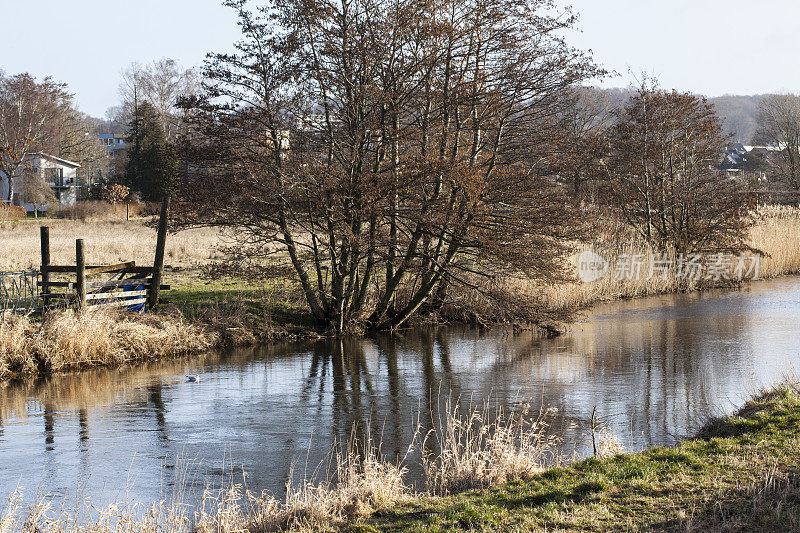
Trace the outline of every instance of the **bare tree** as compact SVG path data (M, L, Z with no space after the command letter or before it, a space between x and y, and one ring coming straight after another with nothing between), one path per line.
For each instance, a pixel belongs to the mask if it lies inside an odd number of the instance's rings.
M745 246L750 219L745 197L734 182L716 169L724 143L719 122L712 107L705 99L686 93L661 91L651 82L646 81L625 107L617 113L617 123L610 131L611 154L605 162L614 202L627 222L644 238L659 250L681 253L742 250Z
M37 218L40 208L52 206L58 201L51 187L47 182L41 169L30 168L24 171L22 177L20 192L23 201L27 203L33 204L34 214Z
M292 0L248 10L246 1L228 0L239 16L243 35L235 54L215 54L204 71L209 81L205 98L187 103L203 113L195 118L205 135L182 186L183 223L237 226L242 230L240 257L250 260L272 256L294 272L313 315L321 325L341 331L350 327L397 328L415 314L446 283L469 283L472 276L491 276L501 271L547 278L557 277L566 239L576 236L576 226L557 187L541 177L537 155L561 107L561 92L597 73L589 58L567 46L558 35L575 22L570 13L554 13L550 0L486 0L431 2L424 0Z
M763 98L759 104L758 129L755 135L755 140L765 144L775 143L779 149L780 156L776 159L778 166L778 173L794 190L800 190L800 96L792 94L784 94L780 95L770 95Z
M55 152L58 146L59 138L57 131L60 125L60 118L71 105L71 96L67 93L64 85L56 82L49 78L45 78L40 82L28 74L20 74L9 77L0 77L0 151L3 155L0 159L0 170L8 179L8 195L4 200L13 204L14 194L14 180L27 154L37 150Z
M139 105L147 101L158 113L165 137L169 141L173 140L181 124L181 110L175 106L178 99L195 93L199 88L201 82L193 69L184 69L173 59L164 58L147 65L133 63L124 71L119 89L123 104L116 119L120 123L129 124Z
M584 190L588 183L598 184L604 175L601 164L608 151L607 132L613 122L613 106L606 92L590 87L576 87L564 92L564 109L559 118L559 130L553 136L553 141L556 145L555 154L554 169L570 187L574 198L584 200L590 191Z

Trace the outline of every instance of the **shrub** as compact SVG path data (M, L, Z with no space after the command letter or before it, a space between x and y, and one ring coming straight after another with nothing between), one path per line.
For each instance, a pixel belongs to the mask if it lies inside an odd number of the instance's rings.
M26 209L24 207L11 205L3 203L0 203L0 220L17 220L24 219L27 215Z
M92 200L92 201L79 202L72 206L64 207L58 210L56 217L60 218L85 221L125 220L128 216L132 218L141 216L143 208L141 204L112 204L105 201Z

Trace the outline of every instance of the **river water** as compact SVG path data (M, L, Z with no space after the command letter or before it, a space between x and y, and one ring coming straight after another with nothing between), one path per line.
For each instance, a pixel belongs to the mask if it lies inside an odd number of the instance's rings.
M513 407L525 399L534 410L550 409L550 432L561 439L561 453L585 455L591 450L590 423L592 410L629 450L672 443L695 432L709 417L732 412L756 390L793 374L800 364L800 278L754 282L745 290L663 296L597 305L565 335L551 340L505 330L480 331L467 328L422 329L362 339L300 343L113 370L99 370L23 383L0 385L0 495L22 487L28 502L37 494L107 503L128 499L148 502L174 492L176 482L193 495L227 477L241 482L243 470L250 490L268 490L280 495L295 464L295 474L318 466L334 442L369 432L387 455L405 454L419 420L424 427L449 396L479 404L490 397L492 404ZM411 454L410 479L419 483L420 472Z

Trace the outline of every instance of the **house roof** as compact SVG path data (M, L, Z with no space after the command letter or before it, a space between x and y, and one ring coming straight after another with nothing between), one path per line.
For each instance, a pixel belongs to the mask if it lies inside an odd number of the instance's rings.
M61 164L66 166L70 166L74 168L80 168L81 166L80 164L75 162L64 159L48 154L41 152L36 153L26 154L25 158L39 157L46 158L57 162Z

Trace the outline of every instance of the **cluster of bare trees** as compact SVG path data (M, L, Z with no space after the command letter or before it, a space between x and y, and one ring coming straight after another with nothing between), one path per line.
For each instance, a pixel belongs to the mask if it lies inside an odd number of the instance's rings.
M123 73L119 89L122 102L120 107L111 109L109 113L111 119L126 128L131 124L140 106L146 104L152 107L157 115L167 141L174 140L182 123L182 116L176 105L178 98L193 94L199 89L200 83L198 74L192 69L184 69L175 59L163 58L146 65L132 63Z
M543 177L563 106L562 93L598 72L588 57L566 45L559 35L575 21L569 13L557 13L549 0L488 0L458 1L398 0L288 1L249 10L246 1L228 1L238 12L244 36L235 54L216 54L206 67L206 98L185 103L197 111L196 128L204 134L182 192L185 222L236 226L244 231L244 258L262 257L280 249L299 281L311 311L320 324L342 330L354 325L375 328L399 327L424 307L434 305L451 282L469 283L473 275L488 275L503 270L548 278L559 275L559 259L579 227L558 189Z
M739 185L726 177L718 168L724 142L719 119L706 99L685 93L663 91L645 84L622 109L615 111L615 124L608 130L609 146L608 157L602 164L612 201L626 222L646 240L658 249L682 254L699 252L740 250L745 247L749 220L747 203Z
M561 35L576 22L570 11L559 11L551 0L289 0L259 4L245 0L226 0L238 14L243 36L234 53L209 56L201 91L190 90L172 63L157 63L147 69L132 69L127 78L127 102L135 108L141 100L158 111L172 151L169 175L178 175L176 220L179 226L208 225L236 227L239 241L230 254L236 265L263 275L266 269L294 275L319 326L337 330L400 327L417 313L435 310L455 283L492 293L488 280L501 273L553 281L562 278L563 257L585 235L585 203L599 204L625 221L657 249L679 253L743 249L750 220L744 194L717 169L725 141L712 107L705 99L689 94L663 91L647 81L624 107L615 109L603 94L580 85L603 73L585 53L567 46ZM181 128L170 126L168 101L181 93Z

